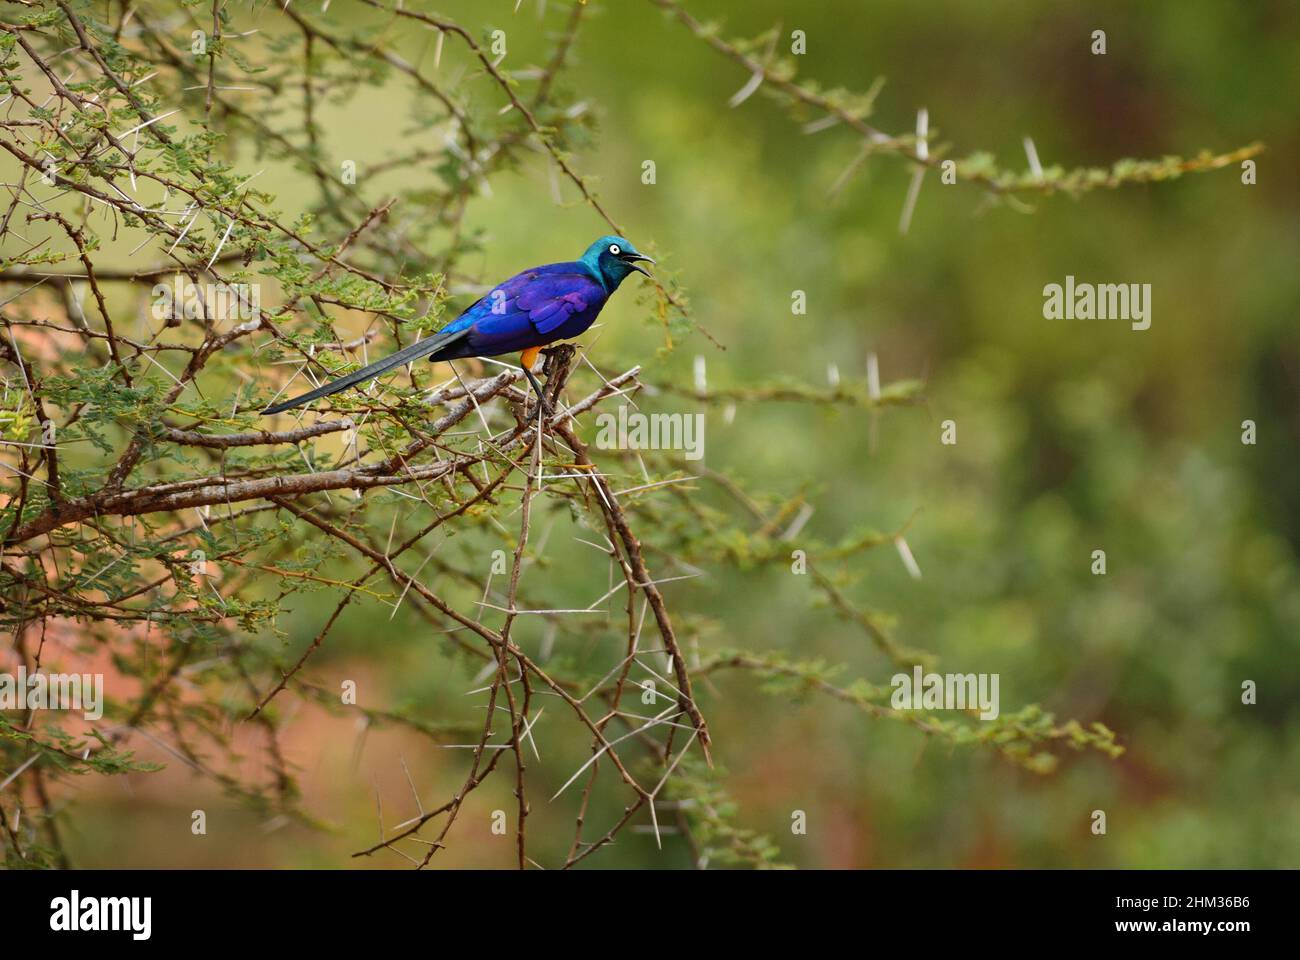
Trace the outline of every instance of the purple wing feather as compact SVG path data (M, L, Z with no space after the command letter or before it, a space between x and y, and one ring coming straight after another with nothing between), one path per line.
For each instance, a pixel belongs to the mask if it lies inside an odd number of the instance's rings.
M528 270L496 286L445 329L471 327L469 336L454 348L456 354L462 356L501 354L543 345L580 334L594 320L607 298L604 288L580 263L562 263Z

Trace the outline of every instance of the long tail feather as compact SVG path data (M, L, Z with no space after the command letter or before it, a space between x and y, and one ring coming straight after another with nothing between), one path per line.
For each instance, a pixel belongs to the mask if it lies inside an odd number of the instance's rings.
M303 405L322 397L328 396L378 376L389 370L430 355L468 335L468 328L443 335L436 335L410 345L390 356L370 364L343 377L325 384L307 393L271 406L262 411L262 416L271 415Z

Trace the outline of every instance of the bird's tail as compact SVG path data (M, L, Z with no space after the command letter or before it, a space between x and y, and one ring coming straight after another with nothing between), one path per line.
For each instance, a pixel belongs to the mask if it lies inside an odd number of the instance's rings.
M460 330L443 334L438 334L410 345L390 356L372 363L338 379L325 384L307 393L271 406L262 411L262 415L273 415L305 404L322 397L328 396L378 376L389 370L433 354L468 335L469 331L467 327Z

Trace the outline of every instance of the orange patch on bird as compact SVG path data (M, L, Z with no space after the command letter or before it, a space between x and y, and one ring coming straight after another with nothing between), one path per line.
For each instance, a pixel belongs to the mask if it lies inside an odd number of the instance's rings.
M528 369L532 369L540 352L541 347L532 347L521 352L521 361L524 368Z

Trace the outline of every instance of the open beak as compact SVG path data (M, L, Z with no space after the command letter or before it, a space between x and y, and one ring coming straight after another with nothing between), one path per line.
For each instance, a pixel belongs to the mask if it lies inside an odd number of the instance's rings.
M622 255L621 259L632 269L644 275L653 279L652 274L637 262L640 261L653 265L657 262L650 257L639 253L630 252Z

